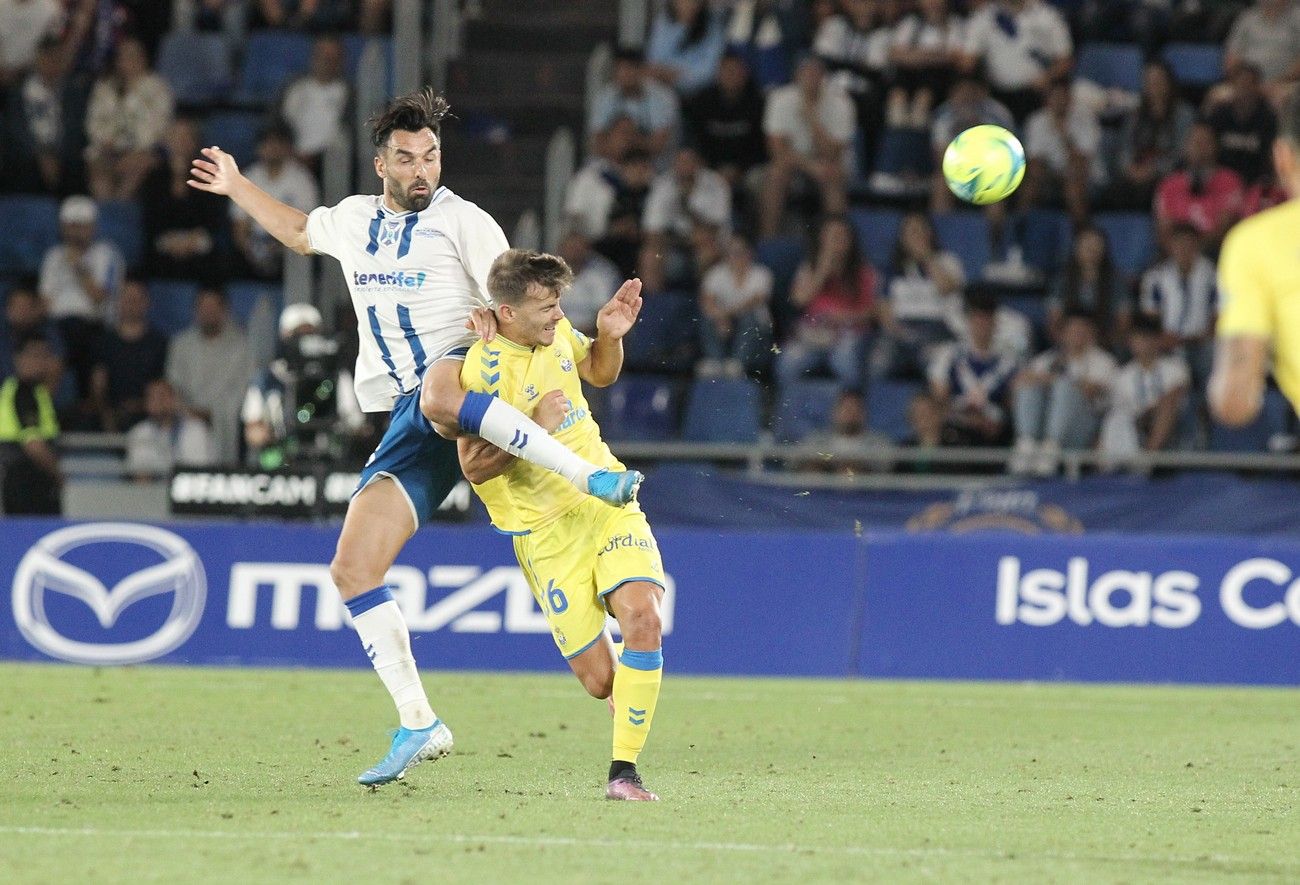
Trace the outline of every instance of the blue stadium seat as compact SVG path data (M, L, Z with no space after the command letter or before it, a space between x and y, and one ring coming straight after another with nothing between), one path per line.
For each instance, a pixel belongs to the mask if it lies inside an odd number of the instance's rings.
M831 380L809 379L795 382L778 391L774 419L774 433L778 441L788 443L799 442L811 434L828 426L840 388L838 382Z
M99 214L98 227L99 235L115 244L122 253L128 266L136 266L143 256L143 232L140 204L129 201L113 201L99 204Z
M955 212L934 216L933 220L940 248L954 254L961 261L968 281L976 281L982 278L985 267L991 258L988 225L985 215L981 212Z
M680 402L680 392L678 384L667 377L625 375L607 392L603 409L595 415L604 436L611 440L668 441L677 437Z
M749 379L698 379L693 383L685 417L683 437L688 441L726 443L752 443L758 440L760 417L760 387Z
M37 273L46 250L59 241L58 213L58 201L52 197L34 196L0 196L0 275L18 276Z
M912 436L908 420L908 411L911 400L924 389L922 384L881 379L872 382L868 392L868 424L871 429L886 435L896 442L902 442Z
M625 358L630 369L654 373L674 373L687 371L693 363L697 330L694 296L682 292L665 291L646 295L638 323L625 340Z
M259 31L250 35L246 43L243 64L241 71L238 97L240 101L257 105L272 104L289 80L307 70L310 62L312 39L305 34L283 31Z
M227 284L226 289L232 314L236 317L241 325L247 325L250 317L260 300L265 297L268 301L272 315L278 318L282 306L283 296L282 286L271 282L247 280L237 280Z
M203 144L208 145L214 144L231 154L243 168L256 160L256 146L258 137L266 122L264 115L258 112L246 111L223 111L210 114L202 121L202 132Z
M1062 211L1049 209L1035 208L1026 212L1024 224L1020 230L1019 242L1022 248L1025 262L1031 267L1048 276L1067 261L1071 243L1072 229L1068 216Z
M1221 46L1210 44L1188 43L1170 43L1164 48L1163 57L1170 66L1179 85L1195 88L1208 87L1223 78L1223 50Z
M217 33L189 31L172 31L166 35L160 47L157 68L159 74L167 80L181 105L204 106L215 103L227 96L233 85L233 71L225 38Z
M348 33L343 36L345 59L345 75L350 82L354 81L368 40L378 41L382 49L382 56L386 69L384 81L386 86L386 94L395 93L395 70L392 38L385 36L372 37L356 33Z
M805 249L805 241L799 236L779 236L758 241L754 247L756 261L771 269L774 278L775 296L780 298L787 294L799 265L803 260Z
M849 217L857 233L859 245L864 255L877 269L884 271L889 268L903 213L899 210L884 208L865 208L850 210Z
M1135 93L1141 92L1143 59L1139 48L1131 44L1107 43L1091 43L1083 46L1078 55L1075 76L1089 80L1105 88L1116 88Z
M933 170L933 157L931 149L929 130L889 128L883 132L873 168L874 171L897 175L911 174L919 178L930 175Z
M1226 427L1212 420L1209 435L1209 450L1219 452L1236 452L1255 453L1268 451L1269 438L1274 434L1282 432L1286 429L1287 413L1290 407L1282 394L1277 389L1268 389L1260 415L1255 421L1245 427L1237 428Z
M198 291L198 284L191 281L165 280L151 280L148 284L150 299L149 319L153 326L168 336L172 336L190 326L193 316L193 303Z
M1156 253L1156 247L1152 217L1145 213L1117 213L1099 213L1094 220L1098 227L1105 231L1110 247L1113 261L1118 269L1132 276L1136 276L1151 263Z

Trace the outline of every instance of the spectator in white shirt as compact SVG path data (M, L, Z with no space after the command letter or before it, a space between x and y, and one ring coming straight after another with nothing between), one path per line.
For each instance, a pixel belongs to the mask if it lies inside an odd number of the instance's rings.
M1010 466L1011 473L1050 476L1057 471L1061 450L1082 450L1092 448L1107 404L1107 395L1117 369L1116 359L1097 345L1096 317L1086 311L1076 310L1065 315L1060 336L1060 345L1038 356L1019 374L1014 383L1014 419L1017 439Z
M1258 68L1265 81L1265 90L1275 101L1281 98L1300 76L1300 9L1288 0L1258 0L1253 6L1242 13L1233 24L1224 47L1224 70L1231 73L1239 63L1246 62Z
M1185 222L1171 226L1169 238L1169 257L1146 272L1141 279L1139 304L1141 311L1159 318L1168 345L1178 348L1192 371L1192 382L1199 387L1207 381L1213 357L1213 343L1218 297L1215 266L1201 251L1202 239L1195 227Z
M772 236L779 232L788 195L794 186L810 182L820 193L823 213L834 216L845 211L847 204L847 181L854 168L851 144L858 121L853 102L842 88L828 82L823 62L811 56L802 61L797 70L795 82L770 92L765 110L764 127L771 158L764 181L760 214L761 236Z
M1092 194L1105 183L1105 167L1099 152L1101 137L1100 124L1094 112L1082 103L1073 99L1070 80L1062 78L1053 82L1048 92L1046 106L1032 115L1027 124L1026 151L1028 167L1019 199L1021 207L1064 204L1076 226L1087 222Z
M965 41L965 21L951 12L948 0L920 0L915 11L894 28L889 58L897 71L887 101L887 121L889 125L899 127L928 128L936 97L945 95L953 80Z
M86 151L90 191L97 200L128 200L134 197L145 177L157 163L156 150L173 119L174 99L170 88L160 76L150 70L145 48L137 39L126 38L117 46L111 74L100 78L96 83L90 97L86 125L89 144Z
M598 241L606 235L621 185L621 165L640 139L635 122L628 116L618 118L594 137L591 154L588 160L567 184L565 199L565 216L568 226L583 233L591 241Z
M282 125L274 125L266 130L259 139L257 147L258 161L244 173L250 181L278 200L304 212L309 212L320 204L317 184L309 170L294 158L292 132ZM246 266L245 270L260 278L278 278L282 270L284 248L260 225L253 223L251 217L232 202L230 209L234 242Z
M561 299L563 311L574 327L590 337L597 337L596 319L599 309L604 306L621 284L622 278L613 262L593 249L591 241L579 230L569 232L559 244L557 252L570 265L575 277Z
M287 89L281 104L280 113L294 133L295 149L300 159L314 167L337 137L350 99L350 89L344 77L344 48L341 40L334 37L320 37L314 42L308 74L294 81Z
M969 72L982 65L996 98L1008 107L1018 121L1022 121L1042 103L1049 84L1055 79L1069 74L1073 64L1073 46L1067 25L1056 8L1040 0L993 0L972 13L967 29L963 65Z
M1129 346L1134 358L1120 370L1112 386L1110 407L1103 420L1099 444L1102 469L1111 470L1126 466L1135 466L1142 453L1164 450L1175 441L1179 416L1188 390L1190 378L1187 366L1181 357L1162 355L1162 329L1158 318L1140 314L1133 319L1129 335Z
M774 289L774 279L770 268L755 262L750 244L740 235L733 235L727 247L726 259L707 270L700 288L700 344L704 357L698 370L701 377L722 372L735 378L746 372L754 372L761 366L771 346L772 320L769 305Z
M34 63L37 49L44 38L57 35L64 19L62 7L58 0L0 0L0 86L6 86L14 82Z
M887 286L887 300L881 312L883 330L873 362L877 373L889 376L920 376L930 359L932 346L954 337L949 325L949 318L961 312L965 276L961 263L954 254L939 249L933 225L926 214L914 212L906 214L900 224Z
M637 127L637 138L635 146L649 153L660 169L666 164L667 152L672 146L681 122L680 104L675 91L648 76L642 54L635 50L621 49L615 54L612 80L603 86L593 99L587 125L588 136L594 138L622 117L630 117Z
M1012 431L1007 412L1010 385L1018 366L1018 360L997 350L994 344L996 301L990 297L977 295L968 299L965 309L966 327L969 331L968 341L950 345L938 351L927 373L932 395L946 407L946 436L960 444L973 445L1006 445Z
M90 397L91 374L105 328L105 322L110 320L125 274L125 261L117 247L106 240L96 239L97 207L89 197L74 196L64 199L59 212L61 242L47 250L41 265L39 289L68 347L68 364L75 374L79 399Z
M697 152L692 148L681 148L677 153L671 170L656 177L648 195L642 221L645 240L640 264L641 276L649 293L660 290L666 285L689 286L693 281L685 256L690 250L693 231L699 224L723 230L730 228L731 210L731 190L725 179L718 173L704 167Z
M127 432L126 473L137 482L149 482L166 478L174 467L205 467L216 463L216 449L211 432L204 422L185 414L181 409L175 391L165 379L156 379L147 385L145 395L146 418Z

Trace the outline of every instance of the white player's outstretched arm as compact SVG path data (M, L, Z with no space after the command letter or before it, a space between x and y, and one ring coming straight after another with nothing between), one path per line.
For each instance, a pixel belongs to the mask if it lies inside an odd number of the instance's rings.
M194 159L188 184L195 189L229 197L233 201L269 233L288 248L300 254L309 254L311 250L307 233L307 215L269 195L242 175L233 157L216 146L201 149L204 158Z

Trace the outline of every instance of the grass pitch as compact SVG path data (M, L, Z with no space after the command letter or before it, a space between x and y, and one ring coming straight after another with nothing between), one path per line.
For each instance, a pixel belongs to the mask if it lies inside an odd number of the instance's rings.
M668 677L642 769L660 804L611 803L601 799L609 745L609 714L570 677L426 673L433 705L455 730L458 751L449 759L415 769L405 782L370 793L353 779L386 751L390 702L371 672L160 669L93 670L54 666L3 665L0 700L0 880L16 882L428 882L1103 881L1300 881L1300 810L1297 806L1300 693L1268 690L698 679Z

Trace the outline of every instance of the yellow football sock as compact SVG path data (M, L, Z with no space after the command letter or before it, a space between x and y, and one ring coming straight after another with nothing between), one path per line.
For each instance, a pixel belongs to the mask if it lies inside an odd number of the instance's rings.
M662 681L663 661L661 650L645 651L624 650L620 656L614 679L613 694L615 705L612 756L614 760L636 763L650 729Z

